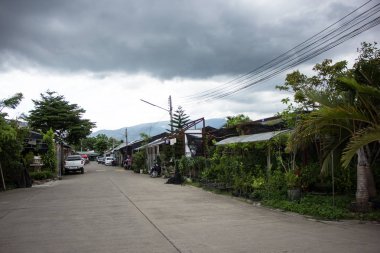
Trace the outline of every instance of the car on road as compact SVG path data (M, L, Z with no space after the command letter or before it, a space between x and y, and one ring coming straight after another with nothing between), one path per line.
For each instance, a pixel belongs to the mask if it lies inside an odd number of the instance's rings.
M105 157L104 164L107 166L111 166L115 165L115 161L116 162L114 158L112 157Z
M75 171L79 171L82 175L84 172L84 168L85 162L81 155L70 155L65 159L64 168L64 174L68 174L70 172Z
M97 159L97 163L100 164L104 164L104 159L105 161L104 157L100 156L98 156Z

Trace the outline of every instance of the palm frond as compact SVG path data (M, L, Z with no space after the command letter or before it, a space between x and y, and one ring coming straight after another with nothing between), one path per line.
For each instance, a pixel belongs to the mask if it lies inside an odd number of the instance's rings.
M319 110L315 112L315 114L322 118L324 118L327 120L332 120L336 121L347 120L353 123L354 122L360 122L364 123L371 124L372 122L370 118L365 111L359 109L354 106L350 105L344 105L336 107L331 108L327 107L324 107Z
M378 99L380 99L380 89L376 87L367 85L359 84L356 80L352 78L343 77L338 79L341 81L341 84L351 89L356 91L361 94L369 95Z
M377 127L370 127L363 129L359 131L354 135L353 135L348 144L344 150L341 160L343 167L347 167L352 159L360 148L369 144L376 141L380 141L380 125L375 126Z

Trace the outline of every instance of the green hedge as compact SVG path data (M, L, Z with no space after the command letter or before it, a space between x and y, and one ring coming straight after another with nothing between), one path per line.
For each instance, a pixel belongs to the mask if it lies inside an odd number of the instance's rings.
M43 180L50 179L55 177L55 174L53 172L49 171L38 171L36 172L31 172L29 173L31 178L35 180Z

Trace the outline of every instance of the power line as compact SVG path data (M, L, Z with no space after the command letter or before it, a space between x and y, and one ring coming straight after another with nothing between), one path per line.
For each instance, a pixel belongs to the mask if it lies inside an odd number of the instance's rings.
M341 33L342 35L342 28L350 24L351 20L327 35L322 38L324 40L319 39L315 41L301 50L290 55L285 61L283 60L275 63L263 70L253 74L238 82L231 86L226 89L218 89L218 90L198 98L208 99L217 98L222 94L226 94L227 96L230 91L234 92L236 90L241 90L240 87L245 85L247 81L253 83L257 83L251 80L253 77L257 80L262 81L261 76L271 76L271 72L279 69L278 67L286 66L286 64L291 64L288 66L293 66L303 62L306 60L310 59L310 57L305 57L303 55L316 56L315 52L319 53L319 54L331 48L331 42L323 47L324 42L326 44L337 36L337 31L339 36ZM348 30L354 27L352 26L347 29L343 30L345 32L349 35L353 32L362 31L367 29L360 29ZM368 19L368 16L367 16L362 19L353 25L359 25L363 20ZM376 25L376 19L371 21L366 24L372 24ZM350 36L343 36L343 38L349 38ZM369 11L367 13L374 15ZM308 51L302 51L306 48ZM335 41L341 40L341 36L340 38ZM309 46L313 46L311 50ZM367 27L368 30L371 26ZM354 20L358 18L356 16ZM335 35L332 37L329 35ZM281 64L278 66L279 62ZM262 80L267 80L265 78ZM363 15L361 14L359 17ZM284 68L285 70L288 68Z
M361 9L373 0L369 0L334 23L308 39L272 60L245 74L237 77L221 86L188 96L183 98L191 102L208 101L222 98L234 94L251 86L269 79L322 53L335 47L380 23L380 17L375 15L380 12L380 4L377 4L341 24L336 28L333 27L345 20Z
M299 48L308 42L322 34L322 33L326 31L346 18L373 0L370 0L365 3L349 13L342 18L337 21L311 37L303 42L277 57L266 63L247 73L237 77L229 81L223 85L221 86L227 86L227 85L241 80L246 78L247 76L249 77L257 72L267 66L271 66L275 63L279 62L289 55L289 53L290 53L296 50L295 49ZM198 97L209 92L221 87L217 87L217 88L210 89L202 92L185 97L185 98Z
M322 48L317 49L311 53L307 55L303 54L301 55L306 55L299 59L295 63L294 60L290 61L290 64L284 66L282 65L278 68L264 75L259 75L256 79L252 80L251 79L247 82L243 82L239 84L240 86L234 89L229 91L229 93L225 91L216 96L207 98L206 102L211 99L217 99L225 97L236 93L255 84L265 81L273 77L302 63L315 57L320 54L333 48L341 44L347 40L352 38L365 31L379 24L380 24L380 17L377 18L347 34L340 37L334 41L328 44Z

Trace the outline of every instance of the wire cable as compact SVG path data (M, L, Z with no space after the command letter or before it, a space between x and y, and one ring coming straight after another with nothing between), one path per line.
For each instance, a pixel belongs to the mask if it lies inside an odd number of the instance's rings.
M337 21L298 45L270 61L243 75L239 76L220 86L213 88L191 95L181 98L189 103L210 101L226 97L269 79L320 54L337 46L365 31L379 24L379 16L371 18L380 12L380 4L377 4L348 20L347 19L368 4L373 0L369 0ZM347 20L336 28L332 28L344 20Z

